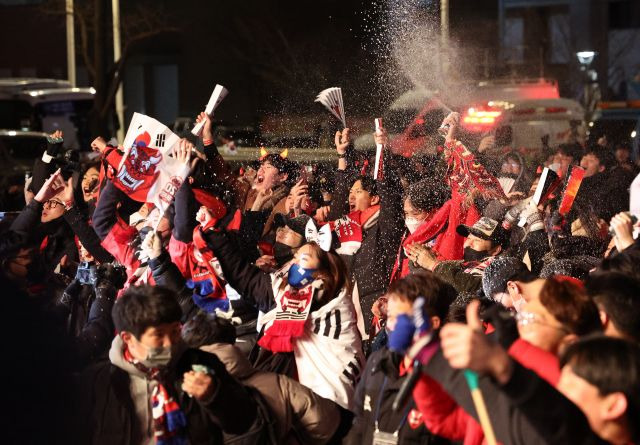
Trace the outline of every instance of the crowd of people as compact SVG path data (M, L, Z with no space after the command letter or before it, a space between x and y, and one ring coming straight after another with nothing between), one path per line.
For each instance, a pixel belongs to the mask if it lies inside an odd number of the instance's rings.
M97 159L88 165L61 162L65 135L52 133L24 188L25 207L14 219L4 218L0 234L0 278L5 294L2 326L6 360L2 370L9 388L3 401L6 443L175 444L539 444L640 443L640 245L637 238L640 203L640 171L623 147L566 143L531 156L487 137L478 144L464 139L458 113L447 115L439 153L406 157L391 153L384 128L374 134L376 142L384 148L378 163L354 149L348 127L335 134L336 161L333 165L293 162L283 153L268 153L241 169L230 166L217 150L210 116L200 113L202 149L182 138L170 155L190 169L166 212L125 192L118 173L128 149L96 138L91 145Z

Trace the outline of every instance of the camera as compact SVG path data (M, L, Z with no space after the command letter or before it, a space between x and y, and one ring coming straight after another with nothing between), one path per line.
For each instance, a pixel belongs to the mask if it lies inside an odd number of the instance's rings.
M81 284L86 285L94 285L97 280L97 267L94 261L89 262L84 261L79 264L77 269L76 278Z
M54 158L52 162L59 168L60 168L62 177L67 180L73 176L74 172L80 171L80 158L78 150L69 149L63 153L58 155Z

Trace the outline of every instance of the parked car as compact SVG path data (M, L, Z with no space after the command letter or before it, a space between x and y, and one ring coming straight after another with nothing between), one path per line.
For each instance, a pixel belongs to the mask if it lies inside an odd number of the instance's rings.
M88 112L93 106L95 88L81 88L68 86L68 82L49 79L0 79L0 128L51 133L57 130L62 130L65 135L65 145L70 148L87 148L92 140L88 128Z
M42 132L0 129L0 164L4 168L0 169L0 211L6 212L20 210L24 205L23 191L25 180L25 176L31 173L35 159L39 157L46 148L47 140L47 134Z

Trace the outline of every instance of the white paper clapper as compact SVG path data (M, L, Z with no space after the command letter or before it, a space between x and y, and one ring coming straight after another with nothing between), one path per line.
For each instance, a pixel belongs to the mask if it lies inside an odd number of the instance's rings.
M228 94L228 90L222 85L216 84L216 85L207 104L205 108L205 113L210 117L222 101ZM203 126L204 126L204 120L194 126L195 127L191 130L192 134L199 137L201 135Z

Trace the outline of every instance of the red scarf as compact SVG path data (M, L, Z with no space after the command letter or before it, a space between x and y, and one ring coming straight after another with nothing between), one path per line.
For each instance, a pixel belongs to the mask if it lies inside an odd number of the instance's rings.
M504 192L497 179L486 170L484 166L477 161L474 156L463 144L458 141L454 141L445 144L444 151L447 164L447 180L453 192L457 192L466 197L470 197L473 191L477 190L487 199L506 199Z
M198 306L207 312L215 312L216 307L224 311L228 310L229 304L226 293L225 287L225 283L221 276L221 272L218 260L204 239L202 233L215 225L215 221L212 221L204 227L197 226L193 232L193 245L194 249L191 251L192 257L190 274L191 278L187 282L187 286L193 290L193 300Z
M125 361L133 365L136 369L145 374L148 380L157 382L157 383L151 394L151 401L153 421L154 436L157 445L178 445L187 444L185 430L187 425L186 418L180 407L169 394L160 379L160 370L156 368L148 368L134 358L125 345L123 353Z
M367 229L375 223L379 214L380 205L374 205L363 211L355 211L343 216L337 220L329 222L331 230L335 232L340 243L340 247L335 251L342 255L354 255L359 249L361 245L363 237L363 230Z
M300 289L295 289L288 285L276 300L277 305L275 319L272 325L266 329L264 336L257 342L260 346L273 352L289 352L293 351L293 340L303 335L305 326L314 297L318 291L318 281L315 281Z

